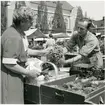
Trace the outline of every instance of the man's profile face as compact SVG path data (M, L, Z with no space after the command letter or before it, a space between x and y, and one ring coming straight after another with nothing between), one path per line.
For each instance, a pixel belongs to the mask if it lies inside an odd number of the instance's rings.
M78 27L78 30L77 30L81 37L82 36L83 36L87 34L87 28L85 27Z

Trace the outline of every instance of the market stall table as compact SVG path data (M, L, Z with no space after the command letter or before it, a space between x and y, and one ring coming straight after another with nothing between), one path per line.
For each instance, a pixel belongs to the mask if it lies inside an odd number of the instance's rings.
M39 104L41 103L41 95L40 97L41 93L41 89L40 91L41 87L41 85L45 83L55 81L59 79L64 78L69 76L69 73L61 71L61 72L58 73L59 76L57 78L55 77L50 77L50 80L48 81L36 81L38 82L34 81L32 84L32 82L28 82L26 79L26 82L24 84L24 88L25 86L24 91L25 95L24 93L25 103L27 104L31 104L29 103L34 104L36 103Z
M100 101L100 97L102 97L103 101L105 101L103 96L105 92L105 83L102 84L97 87L97 89L93 91L86 95L77 93L78 92L75 92L62 88L63 84L74 81L76 80L76 76L74 75L70 76L68 76L57 79L54 79L47 82L45 82L39 85L31 84L25 84L25 99L26 103L31 103L36 104L34 103L41 104L77 104L92 103L99 103ZM96 100L97 98L97 101L96 102L93 100Z

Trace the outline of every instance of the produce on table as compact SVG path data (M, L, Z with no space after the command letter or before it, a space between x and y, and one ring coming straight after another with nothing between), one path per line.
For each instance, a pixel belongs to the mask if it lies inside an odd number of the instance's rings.
M46 71L54 70L54 68L51 64L47 63L43 63L42 66L42 71L44 71L48 70ZM42 73L43 73L44 72L42 72Z
M77 67L72 66L70 70L70 75L73 74L77 74L79 77L84 78L89 78L93 76L97 78L97 80L104 80L105 70L100 70L102 69L98 70L97 70L93 67L89 68L85 68Z
M93 84L93 82L91 82L97 80L97 78L93 77L91 77L87 79L78 79L74 81L66 83L64 83L62 87L65 89L67 89L78 94L84 95L85 96L93 91L94 91L102 85L103 84Z
M44 63L40 62L42 63L38 62L40 61L36 59L36 62L35 59L32 60L31 59L29 63L28 61L29 67L33 68L32 67L38 66L38 68L42 69L41 70L40 76L35 79L40 80L49 80L49 75L50 77L49 72L52 70L54 70L54 67L50 64L46 62L42 62ZM53 63L58 67L60 67L61 66L60 61L61 58L62 60L63 56L63 48L61 46L55 45L51 48L53 49L50 49L47 55L47 58L48 62L52 62ZM31 65L30 67L30 62L32 62ZM40 67L38 65L40 64Z
M54 63L57 67L61 67L62 66L60 62L60 60L64 57L63 48L61 46L55 45L54 45L52 49L48 52L47 56L47 60L50 62Z
M45 63L42 61L36 58L32 58L28 59L28 61L26 63L26 69L30 70L34 70L33 69L38 71L39 73L40 71L40 75L37 77L36 78L26 77L26 81L30 83L38 83L36 81L50 80L49 79L48 73L49 71L49 67L52 68L54 68L52 66L47 63ZM46 65L47 65L47 66L46 67Z
M105 82L101 82L99 81L98 83L96 82L97 83L93 82L97 80L97 78L93 76L91 77L86 79L78 78L78 77L73 81L65 83L61 85L51 85L51 87L59 88L65 90L72 92L77 94L82 95L86 97L88 97L86 96L100 87L104 86L102 85L105 84Z

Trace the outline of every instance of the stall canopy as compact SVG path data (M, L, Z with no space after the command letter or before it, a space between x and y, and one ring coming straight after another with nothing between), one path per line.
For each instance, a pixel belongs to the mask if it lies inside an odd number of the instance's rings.
M53 37L56 38L70 38L71 34L65 33L55 33L53 34L52 32ZM48 36L48 34L45 35Z
M47 36L46 36L38 29L30 29L26 31L25 32L26 36L29 38L47 38Z
M66 33L59 33L57 34L53 34L53 37L56 38L69 38L70 36Z

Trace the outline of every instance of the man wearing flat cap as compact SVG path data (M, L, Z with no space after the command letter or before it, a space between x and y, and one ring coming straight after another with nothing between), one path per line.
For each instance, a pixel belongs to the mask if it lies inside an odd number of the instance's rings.
M81 59L81 60L85 58L86 60L84 60L84 63L88 63L86 62L88 61L89 64L93 65L96 70L98 70L102 68L103 66L103 62L102 55L100 51L99 41L98 40L94 34L93 34L89 31L90 27L91 26L89 22L85 21L82 21L78 22L78 27L77 31L74 32L72 36L67 43L65 47L66 47L69 52L71 52L74 46L77 45L78 45L79 49L79 54L75 57L67 60L63 60L60 62L64 64L76 62L77 61Z

